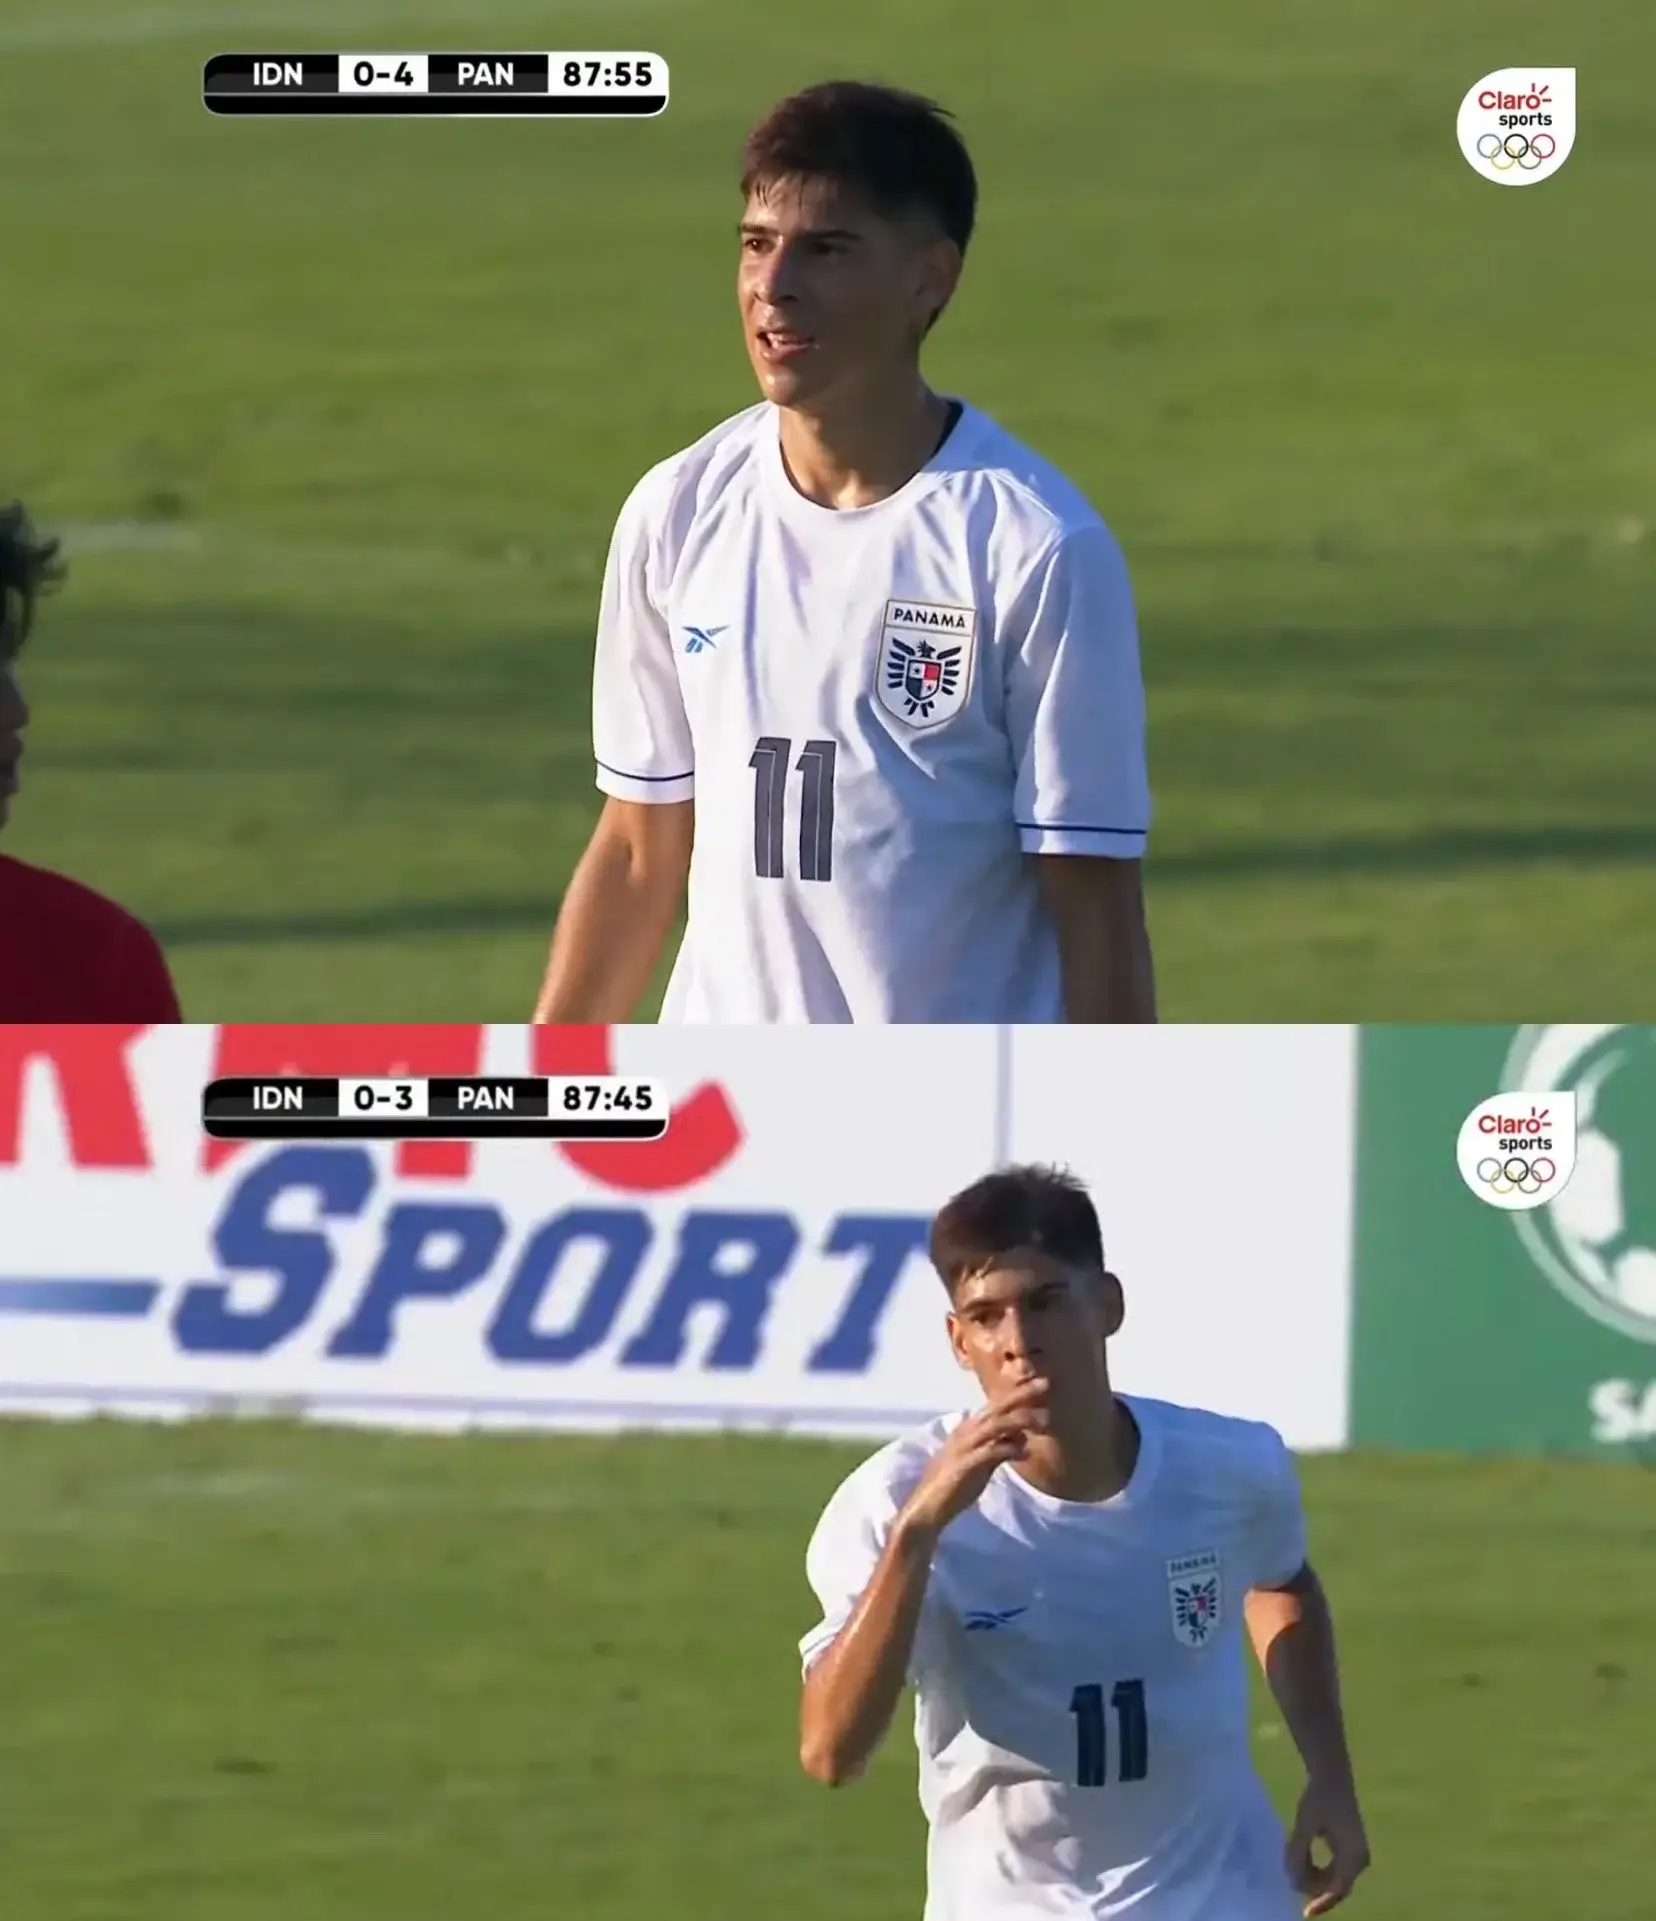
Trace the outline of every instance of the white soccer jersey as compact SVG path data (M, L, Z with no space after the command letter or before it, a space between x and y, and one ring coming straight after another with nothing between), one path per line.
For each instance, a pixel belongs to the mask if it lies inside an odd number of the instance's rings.
M1096 512L1058 472L968 405L937 455L894 496L861 509L828 510L794 489L780 453L780 412L766 402L735 417L646 475L622 508L606 568L593 688L598 787L626 801L696 801L688 925L660 1018L670 1022L880 1021L1047 1022L1064 1018L1056 936L1026 853L1139 857L1148 831L1143 695L1132 594L1119 548Z
M936 1552L913 1658L921 1801L930 1824L926 1921L1029 1921L1032 1916L1133 1917L1135 1921L1295 1921L1300 1912L1283 1863L1285 1836L1251 1763L1242 1598L1251 1587L1283 1584L1306 1563L1305 1534L1293 1460L1273 1428L1125 1396L1142 1432L1140 1459L1128 1488L1106 1503L1073 1504L1036 1491L1008 1465L999 1469L979 1504L945 1530ZM810 1544L807 1567L824 1619L800 1644L806 1671L844 1626L876 1565L895 1515L960 1415L956 1413L894 1442L857 1469L832 1498Z

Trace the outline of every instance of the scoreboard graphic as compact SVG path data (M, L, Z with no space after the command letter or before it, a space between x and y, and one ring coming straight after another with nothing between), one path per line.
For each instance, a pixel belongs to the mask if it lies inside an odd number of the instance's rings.
M202 90L208 111L226 115L477 116L651 117L664 112L669 100L667 61L653 53L543 52L521 53L231 53L216 55L206 63Z
M202 1128L209 1137L232 1140L484 1140L505 1138L586 1141L650 1141L663 1137L670 1122L670 1105L660 1082L622 1077L469 1076L390 1079L279 1076L223 1078L209 1083L202 1098Z

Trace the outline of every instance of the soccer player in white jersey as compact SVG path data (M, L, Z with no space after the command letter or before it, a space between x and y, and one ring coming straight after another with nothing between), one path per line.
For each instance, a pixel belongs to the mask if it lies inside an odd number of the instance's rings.
M646 473L622 508L607 563L597 639L593 724L603 813L567 890L535 1016L541 1021L626 1021L648 987L688 888L688 926L661 1012L665 1022L1153 1020L1154 990L1139 871L1149 821L1143 695L1132 593L1117 542L1079 489L974 407L930 390L919 373L920 343L953 295L975 219L976 181L966 147L934 103L891 89L837 82L783 101L748 138L737 301L761 401Z
M989 1176L945 1205L933 1226L931 1255L951 1295L950 1341L986 1396L981 1411L945 1417L894 1442L860 1466L834 1494L809 1544L808 1573L823 1619L803 1640L802 1759L808 1773L832 1785L855 1779L883 1737L907 1679L915 1683L921 1800L930 1824L926 1921L1025 1921L1032 1916L1133 1917L1133 1921L1290 1921L1335 1907L1369 1861L1345 1735L1329 1607L1309 1563L1293 1459L1272 1427L1112 1392L1105 1346L1124 1318L1120 1282L1106 1270L1096 1214L1083 1187L1054 1170L1015 1167ZM1261 1662L1309 1776L1290 1837L1285 1837L1250 1760L1247 1641Z

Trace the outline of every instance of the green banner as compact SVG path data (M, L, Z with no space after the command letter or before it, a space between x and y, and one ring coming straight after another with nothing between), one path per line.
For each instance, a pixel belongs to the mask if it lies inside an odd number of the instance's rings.
M1364 1028L1360 1043L1352 1353L1352 1440L1401 1447L1656 1456L1656 1029L1641 1027L1396 1027ZM1556 1198L1527 1212L1504 1212L1477 1199L1456 1167L1455 1144L1460 1125L1482 1100L1506 1091L1573 1091L1577 1105L1576 1165Z

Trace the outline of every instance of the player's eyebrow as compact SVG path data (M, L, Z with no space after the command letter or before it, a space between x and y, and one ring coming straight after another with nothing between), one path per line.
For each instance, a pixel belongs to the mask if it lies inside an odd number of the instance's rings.
M816 227L803 230L799 237L815 240L830 240L860 243L863 236L853 230L829 227ZM772 238L777 237L779 229L764 223L743 220L738 226L738 237Z
M1042 1304L1056 1292L1063 1292L1065 1284L1061 1278L1054 1276L1034 1280L1024 1288L1010 1295L975 1293L965 1293L956 1308L956 1314L962 1318L981 1318L984 1314L1000 1312L1020 1299L1025 1303Z

